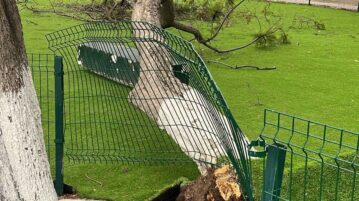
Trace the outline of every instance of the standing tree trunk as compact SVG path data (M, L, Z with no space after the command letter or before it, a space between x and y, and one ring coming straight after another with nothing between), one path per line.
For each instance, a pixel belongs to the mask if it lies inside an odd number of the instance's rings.
M51 179L50 170L44 143L40 110L27 62L23 38L21 23L15 0L0 0L0 106L0 200L13 201L51 201L58 200Z

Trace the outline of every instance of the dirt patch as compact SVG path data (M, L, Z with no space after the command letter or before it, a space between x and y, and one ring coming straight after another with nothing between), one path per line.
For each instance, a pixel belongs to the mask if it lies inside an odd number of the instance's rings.
M165 190L159 195L155 198L150 201L176 201L177 198L180 193L181 187L181 183L183 182L180 182Z

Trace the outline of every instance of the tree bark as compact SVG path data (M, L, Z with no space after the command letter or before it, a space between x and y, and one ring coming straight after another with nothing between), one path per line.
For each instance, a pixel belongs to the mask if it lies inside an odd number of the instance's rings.
M13 201L51 201L58 200L51 179L50 170L44 143L41 121L41 114L35 91L28 66L23 38L21 23L15 0L0 0L0 107L0 200Z
M148 40L141 40L135 44L139 50L141 58L140 61L140 74L138 82L130 93L128 98L132 103L143 111L157 123L159 127L167 131L167 132L188 156L196 162L200 171L204 176L207 172L207 164L216 164L218 158L226 155L226 147L218 134L223 134L228 136L230 143L234 143L230 126L230 121L222 114L197 90L180 82L174 75L172 71L171 56L164 45ZM171 17L166 23L163 17L171 8L172 0L137 0L134 6L132 21L138 21L147 22L159 27L167 26L171 21ZM158 41L165 43L162 36L153 30L135 27L133 34L140 38L154 38Z
M138 42L137 44L141 57L140 65L141 67L141 71L139 80L135 87L130 93L129 98L132 103L147 113L152 119L156 120L158 116L160 106L163 100L181 95L188 87L180 82L174 75L171 68L171 63L169 54L166 48L157 43L151 41L147 42ZM133 21L141 21L148 22L161 28L161 14L162 0L137 0L134 6L132 18ZM161 40L161 36L155 33L151 30L135 30L135 35L142 38L150 38L155 36L159 40Z

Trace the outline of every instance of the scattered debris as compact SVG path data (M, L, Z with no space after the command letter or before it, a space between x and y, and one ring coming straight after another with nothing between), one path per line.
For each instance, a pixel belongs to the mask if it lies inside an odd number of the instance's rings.
M276 70L277 68L275 66L271 67L260 67L248 65L238 66L237 65L235 66L227 64L223 62L212 60L207 60L208 63L213 63L225 66L226 67L236 70L241 69L248 68L258 70Z
M88 176L87 173L85 174L86 178L95 183L101 186L102 187L103 186L102 182L96 180Z

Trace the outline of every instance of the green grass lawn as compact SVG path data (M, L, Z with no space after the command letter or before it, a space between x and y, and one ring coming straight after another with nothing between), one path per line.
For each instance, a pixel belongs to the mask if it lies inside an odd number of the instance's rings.
M356 87L359 82L357 70L359 66L359 28L356 24L359 18L359 13L314 7L285 4L272 4L271 8L286 18L283 23L285 27L290 25L295 15L309 16L319 20L325 24L326 30L317 30L310 28L288 31L291 44L270 48L257 48L253 46L240 51L221 55L199 46L198 49L205 60L217 60L234 65L255 65L265 67L277 66L277 71L258 71L250 69L244 70L231 70L216 64L207 64L217 83L221 89L238 122L249 137L254 138L259 134L262 123L263 108L271 108L324 122L351 130L359 130L359 117L356 112L359 106L358 100L359 92ZM226 28L213 44L224 49L232 47L238 44L243 44L252 38L257 29L255 24L249 26L239 19L235 19L230 27ZM246 7L261 7L259 3L248 3Z
M359 19L359 13L324 8L284 4L272 4L271 9L285 17L283 27L289 27L296 15L308 16L316 19L325 24L326 29L320 31L309 27L289 31L290 44L267 48L258 48L254 46L239 51L226 54L217 54L197 44L194 45L205 60L216 60L235 65L277 66L277 70L271 71L258 71L250 69L240 70L232 70L216 64L207 64L232 111L239 125L250 138L255 139L259 134L262 126L263 108L271 108L324 122L351 130L359 130L359 115L355 112L359 110L359 91L357 87L359 83L359 26L357 26ZM75 164L65 163L65 182L74 186L82 197L101 198L111 200L146 200L181 177L192 179L198 175L195 165L179 166L155 166L104 164ZM21 14L27 52L49 53L44 35L59 29L82 23L75 20L50 14L41 14L23 10ZM255 23L248 24L236 16L229 25L212 44L225 49L244 43L252 39L258 28ZM264 3L251 1L238 10L237 14L245 9L254 9L259 12L265 5ZM209 28L200 21L192 23L208 32ZM47 0L36 0L41 6L48 7ZM303 172L299 168L295 178L300 179ZM101 181L102 186L92 180ZM317 173L313 167L313 174ZM177 31L170 30L177 34Z

